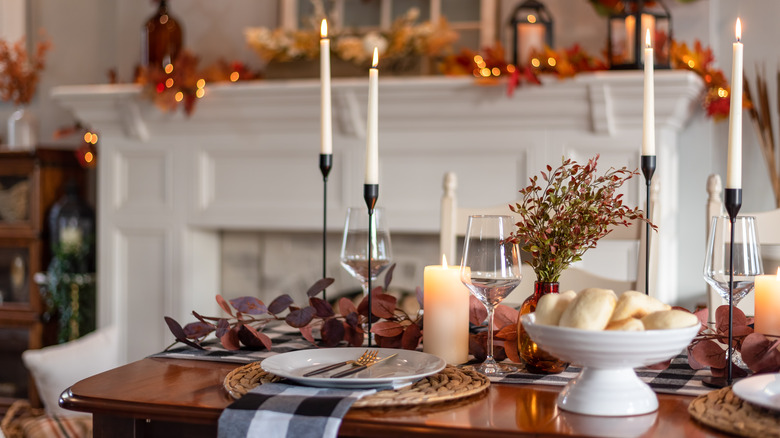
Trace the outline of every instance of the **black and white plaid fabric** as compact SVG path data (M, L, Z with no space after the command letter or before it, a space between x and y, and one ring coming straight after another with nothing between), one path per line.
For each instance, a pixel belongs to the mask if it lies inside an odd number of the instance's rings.
M354 402L363 396L373 393L376 390L356 390L306 387L282 383L260 384L224 410L219 419L218 434L219 438L242 438L246 437L269 438L303 438L336 437L343 417Z
M155 354L150 357L163 357L181 359L189 359L239 363L244 364L259 361L274 355L287 352L315 348L319 348L305 340L298 330L283 324L269 324L262 332L272 340L273 346L272 351L243 349L239 350L228 350L222 347L217 339L206 341L202 345L206 350L200 350L184 345Z
M657 393L666 393L695 396L709 392L711 388L705 387L702 383L702 379L711 375L710 370L694 370L689 367L686 354L680 354L672 360L671 366L664 370L654 370L646 368L638 368L634 370L642 381L646 383ZM582 368L571 365L561 374L542 375L523 372L513 373L506 376L491 378L491 382L495 383L518 384L539 384L563 386L579 374Z

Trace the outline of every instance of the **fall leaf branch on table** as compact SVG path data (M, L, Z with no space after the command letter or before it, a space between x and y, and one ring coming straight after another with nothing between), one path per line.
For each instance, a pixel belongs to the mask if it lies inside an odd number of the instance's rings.
M227 317L204 316L192 311L197 321L182 326L171 317L164 318L176 341L172 346L179 342L198 349L203 349L202 343L213 333L227 350L272 348L272 340L262 331L270 322L282 322L299 330L303 338L316 345L331 347L340 345L361 346L364 341L364 325L368 320L368 300L365 296L357 306L349 299L342 296L334 306L316 296L333 283L333 279L327 278L318 281L307 290L308 306L297 306L289 295L283 294L276 298L267 306L260 300L254 297L242 297L226 301L220 294L215 298ZM421 315L411 316L397 306L397 298L387 293L395 265L386 272L384 285L373 289L372 330L378 347L413 349L418 347L423 336L423 319ZM495 354L498 361L507 357L518 363L516 326L518 311L506 305L498 305L496 310L494 322L499 340ZM470 352L480 361L485 359L487 334L485 330L470 334ZM472 296L470 307L470 321L477 329L484 323L487 316L485 307ZM417 300L421 307L423 302L422 290L417 287ZM319 330L319 343L315 338L315 330Z
M701 323L701 329L688 348L688 362L692 369L710 368L714 377L724 377L727 372L728 317L729 305L721 305L716 311L716 324L714 333L710 331L707 324L708 312L706 308L695 312ZM780 337L755 332L749 325L753 323L753 318L748 318L739 308L733 307L732 336L734 348L741 353L742 359L750 371L757 373L780 372ZM736 377L743 377L747 375L747 371L732 364L732 374Z

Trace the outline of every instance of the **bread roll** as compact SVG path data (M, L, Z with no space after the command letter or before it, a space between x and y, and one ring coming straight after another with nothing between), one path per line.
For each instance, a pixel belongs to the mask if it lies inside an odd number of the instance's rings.
M681 310L674 309L670 310L658 311L649 314L641 319L642 322L647 330L670 329L688 327L699 324L698 318L694 314Z
M576 292L570 290L565 292L556 294L547 294L542 296L538 302L535 311L535 320L536 324L545 325L558 325L561 316L564 311L576 296Z
M560 318L559 325L563 327L568 327L589 330L604 330L615 307L617 300L615 293L611 290L595 288L588 288L579 293L564 311Z
M638 318L640 319L650 313L658 311L672 309L670 306L646 294L636 291L626 291L619 297L610 321L621 321L627 318Z
M617 321L610 321L607 326L605 330L620 331L642 331L645 329L644 325L640 319L634 318L627 318Z

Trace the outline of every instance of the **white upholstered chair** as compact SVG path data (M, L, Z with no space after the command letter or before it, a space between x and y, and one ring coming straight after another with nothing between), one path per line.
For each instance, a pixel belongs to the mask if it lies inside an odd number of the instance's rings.
M644 242L645 238L644 222L627 227L617 227L603 239L616 244L616 254L609 254L609 258L620 259L616 264L625 263L627 259L636 261L636 275L634 279L625 280L596 275L574 265L564 271L560 279L560 291L571 289L578 291L588 287L599 287L611 289L618 293L628 290L644 290L645 258ZM513 215L507 204L484 208L473 208L459 207L456 194L457 178L453 172L447 172L444 177L444 191L441 203L440 252L445 255L449 264L460 264L460 252L462 252L457 238L465 235L469 215L490 214ZM532 293L535 276L530 266L524 263L522 272L523 280L520 285L503 303L516 306ZM656 255L651 244L650 278L656 278ZM651 197L657 198L658 187L653 185ZM652 280L650 284L651 294L655 294ZM657 219L653 219L654 224L658 225ZM656 205L655 200L650 205ZM651 231L651 243L653 238Z
M757 213L745 212L740 212L739 216L755 216L758 238L762 248L762 256L766 257L768 250L767 246L780 246L780 209ZM726 214L721 193L723 189L720 176L716 174L710 174L707 181L707 189L708 197L706 207L706 236L708 236L712 217ZM708 285L707 292L709 315L709 321L714 323L714 313L716 308L726 302L715 289ZM754 294L750 293L740 301L737 307L747 315L754 315ZM769 272L774 266L769 267L765 259L765 274L771 274L777 271ZM702 251L702 262L705 255Z

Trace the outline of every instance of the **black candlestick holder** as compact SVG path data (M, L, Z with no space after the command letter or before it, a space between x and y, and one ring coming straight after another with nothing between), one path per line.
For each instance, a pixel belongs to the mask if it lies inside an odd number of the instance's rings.
M733 291L734 283L733 260L735 229L735 224L737 216L742 204L742 188L725 188L725 195L724 204L730 220L730 224L729 263L729 294L728 298L729 310L728 322L727 369L727 385L731 386L732 382L733 326Z
M327 185L329 173L332 168L332 154L320 154L319 165L323 179L323 217L322 240L322 278L326 278L327 256ZM325 288L323 290L323 300L327 301Z
M650 274L649 270L650 262L650 235L651 227L649 222L650 218L651 198L651 184L652 178L656 169L656 155L641 155L641 169L646 181L646 200L645 219L647 219L645 234L646 234L645 247L645 293L649 296L649 280Z
M372 300L372 290L371 259L373 239L374 234L372 229L373 227L373 216L378 197L378 184L364 184L364 197L368 210L368 245L367 260L368 264L367 268L368 286L368 346L372 347L372 332L371 334L373 313Z

